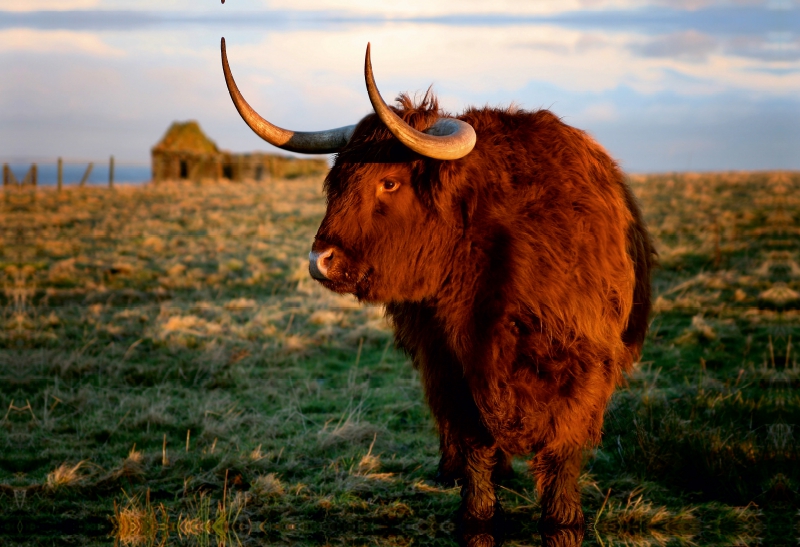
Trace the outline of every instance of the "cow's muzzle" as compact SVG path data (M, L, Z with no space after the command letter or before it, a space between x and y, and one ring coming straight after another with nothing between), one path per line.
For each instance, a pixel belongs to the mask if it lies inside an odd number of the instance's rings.
M311 251L309 255L309 270L310 274L314 279L322 281L329 280L327 275L334 258L334 248L329 248L323 251Z

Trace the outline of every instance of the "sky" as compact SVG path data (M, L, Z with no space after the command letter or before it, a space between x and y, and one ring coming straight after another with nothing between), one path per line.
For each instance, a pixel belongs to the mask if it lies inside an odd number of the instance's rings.
M297 130L318 130L354 123L371 110L364 86L363 61L367 42L371 42L375 78L387 102L403 91L422 93L432 84L443 108L455 115L469 105L503 106L513 103L525 109L547 108L597 138L628 172L800 169L800 0L481 0L407 0L401 3L370 0L225 0L85 0L0 0L0 161L53 163L59 155L69 162L104 161L113 153L119 165L148 165L150 150L174 120L195 119L221 148L236 152L276 150L256 137L240 119L229 98L220 68L219 41L224 36L233 73L244 96L262 115L278 125Z

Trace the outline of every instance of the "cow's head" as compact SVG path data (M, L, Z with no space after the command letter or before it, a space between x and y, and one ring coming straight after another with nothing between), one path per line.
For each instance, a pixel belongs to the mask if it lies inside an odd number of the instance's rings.
M247 124L260 136L275 146L292 151L306 153L337 153L334 164L325 181L328 207L309 256L309 270L312 276L328 288L337 292L354 294L360 299L378 302L419 300L433 294L442 283L449 267L443 254L454 234L447 215L442 215L439 188L448 169L446 160L456 160L468 154L476 143L474 128L462 121L442 116L435 99L428 93L419 105L414 105L406 95L398 98L399 108L391 108L382 100L374 81L368 44L365 63L367 90L375 112L353 125L326 131L303 133L282 129L261 118L246 102L237 89L228 66L223 38L222 45L223 70L233 102Z

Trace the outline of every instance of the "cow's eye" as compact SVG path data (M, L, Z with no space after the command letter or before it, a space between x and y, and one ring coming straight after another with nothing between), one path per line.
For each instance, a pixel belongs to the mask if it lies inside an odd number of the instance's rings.
M400 185L400 184L395 181L391 180L385 180L382 184L382 190L386 192L392 192L398 189Z

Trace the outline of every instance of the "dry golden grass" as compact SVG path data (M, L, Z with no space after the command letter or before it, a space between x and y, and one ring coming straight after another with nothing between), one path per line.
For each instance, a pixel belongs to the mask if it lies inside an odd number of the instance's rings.
M47 475L46 482L46 487L52 490L65 487L75 486L81 483L84 477L79 473L80 469L84 466L85 462L79 462L72 466L67 464L63 464Z
M70 189L61 193L41 191L35 197L21 193L12 197L26 213L10 214L3 220L25 235L25 241L0 240L3 262L0 277L7 299L15 305L4 314L5 329L0 330L0 342L31 344L54 343L62 319L53 304L91 299L96 302L85 307L85 322L110 335L123 337L144 327L144 337L177 346L197 346L221 340L250 340L267 337L287 352L299 353L322 340L349 335L349 340L388 340L389 330L379 310L370 321L363 321L357 311L362 309L354 299L329 293L308 278L305 258L318 221L324 210L318 178L275 181L268 186L256 184L205 184L167 183L142 187L120 187L113 191L101 189ZM236 291L263 294L264 284L280 291L283 285L291 286L296 299L235 296ZM320 325L322 334L314 339L286 328L287 319L296 324ZM212 296L215 292L232 295L222 303Z

